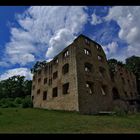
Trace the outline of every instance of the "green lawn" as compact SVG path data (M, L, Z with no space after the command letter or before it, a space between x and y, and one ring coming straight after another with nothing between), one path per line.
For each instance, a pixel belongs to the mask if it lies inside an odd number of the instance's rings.
M79 115L81 114L75 112L55 111L51 111L40 109L36 109L8 108L0 108L0 133L140 133L140 114L121 116L109 116Z

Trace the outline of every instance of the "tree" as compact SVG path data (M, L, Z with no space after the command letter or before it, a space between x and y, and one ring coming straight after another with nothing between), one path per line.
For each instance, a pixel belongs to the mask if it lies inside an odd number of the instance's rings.
M37 61L33 67L32 69L31 67L31 73L36 73L38 70L46 65L46 61Z
M114 81L115 72L116 70L116 66L118 65L118 61L115 59L109 59L108 62L109 70L112 81Z
M112 74L113 73L115 72L115 68L118 63L119 62L115 59L110 59L108 60L109 70Z
M24 96L31 95L32 82L31 80L28 80L24 81Z
M0 81L0 98L10 98L21 97L25 97L27 95L31 95L31 89L32 81L30 80L25 80L25 78L26 77L22 76L17 75L19 76L14 76L2 81Z
M132 56L126 59L126 68L135 74L137 83L137 88L139 95L140 93L140 57L136 56Z
M116 70L116 66L126 67L125 66L125 64L123 62L119 61L118 61L115 59L109 59L108 62L110 72L113 72L113 74Z

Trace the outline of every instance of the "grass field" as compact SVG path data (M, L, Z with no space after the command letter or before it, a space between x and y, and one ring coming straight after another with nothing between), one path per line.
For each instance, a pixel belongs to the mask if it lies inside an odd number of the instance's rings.
M8 108L0 108L0 133L140 133L140 114L121 116L108 116L80 115L79 113L75 112L55 111L51 111L40 109L36 109Z

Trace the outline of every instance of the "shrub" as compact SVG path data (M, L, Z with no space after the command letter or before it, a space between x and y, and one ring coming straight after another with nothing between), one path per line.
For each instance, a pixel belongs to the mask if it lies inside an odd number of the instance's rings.
M0 101L0 106L4 106L2 105L6 103L6 99L4 98L3 97Z
M17 107L21 108L22 106L23 100L25 99L21 98L17 97L18 98L15 98L14 102Z
M3 108L8 108L8 103L7 105L6 103L1 106Z
M15 101L10 101L12 102L8 102L8 107L17 107L17 105L13 102Z
M30 96L26 96L23 101L22 106L24 108L32 107L33 105L31 99L31 97Z
M16 97L14 101L15 103L16 104L22 104L23 100L24 99L17 97L17 99Z
M125 116L127 113L125 110L119 107L116 107L112 110L114 111L116 115L121 116Z
M4 98L0 100L0 106L3 108L7 108L8 106L8 101L9 99Z
M13 107L19 107L26 108L34 106L33 105L31 99L31 97L29 96L24 97L26 98L20 98L18 97L14 99L15 98L4 98L0 100L0 107L4 108Z
M16 107L16 104L14 103L14 99L10 98L4 98L0 100L0 105L2 108L15 107Z

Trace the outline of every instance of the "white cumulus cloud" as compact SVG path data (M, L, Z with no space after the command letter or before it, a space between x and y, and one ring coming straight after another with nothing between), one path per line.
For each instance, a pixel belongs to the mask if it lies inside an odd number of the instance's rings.
M94 13L91 15L92 20L91 18L91 23L92 25L96 25L102 23L102 18L98 16Z
M107 15L106 20L112 20L116 21L119 26L120 26L120 30L118 34L119 38L127 42L128 45L129 46L121 51L125 51L125 53L124 53L127 57L132 55L136 55L140 56L140 46L139 48L140 40L140 27L139 29L140 21L140 6L116 6L111 8L110 8L108 16Z
M25 68L14 68L16 69L11 69L5 72L4 74L0 75L0 81L3 80L9 79L7 78L17 75L24 76L27 78L25 79L31 80L32 79L32 75L29 69Z
M65 48L69 44L73 41L74 37L74 35L67 29L63 29L65 28L61 29L56 33L56 35L51 38L49 42L49 46L48 50L46 54L46 56L50 58L54 56Z
M10 39L12 39L6 45L6 52L5 50L6 56L7 56L6 61L11 63L12 64L19 64L23 66L38 59L45 59L45 54L47 59L51 58L58 53L71 42L74 37L84 29L84 26L88 20L88 16L86 12L85 11L86 7L82 6L33 6L28 9L22 14L16 14L16 18L18 23L19 23L20 27L11 27L11 35Z
M114 56L117 52L118 46L117 42L112 42L104 46L102 46L107 56L110 57Z

